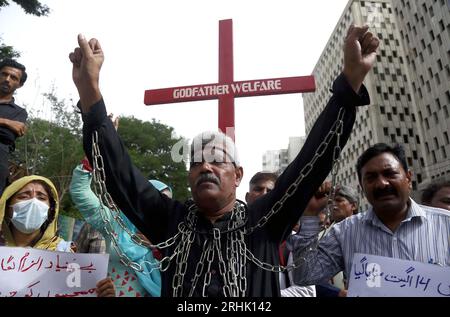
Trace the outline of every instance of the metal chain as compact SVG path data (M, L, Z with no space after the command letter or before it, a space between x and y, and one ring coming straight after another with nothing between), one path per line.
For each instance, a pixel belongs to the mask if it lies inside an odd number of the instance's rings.
M155 269L166 271L175 254L169 257L165 257L159 262L142 261L139 263L132 261L123 250L117 240L118 235L115 231L113 225L106 213L111 213L112 219L119 225L120 229L127 233L130 237L133 243L144 248L156 248L160 249L167 248L174 244L180 236L180 229L174 236L163 242L156 245L149 244L131 231L121 217L120 212L106 188L106 179L103 158L100 152L98 140L98 132L94 130L92 137L93 183L94 192L99 199L100 203L99 209L102 220L104 226L104 230L112 243L113 248L117 254L121 263L137 272L144 274L150 274ZM150 272L145 272L142 264L147 263L152 264ZM109 211L104 207L108 207Z
M246 234L252 233L255 229L263 227L271 217L279 212L283 208L284 204L290 197L294 195L298 188L300 184L309 174L313 169L314 165L319 158L323 156L334 136L337 135L339 140L342 133L343 118L345 114L345 108L341 107L337 118L332 127L328 133L325 139L319 146L311 161L303 167L298 178L291 184L284 195L279 201L274 204L268 214L262 217L255 226L251 227L246 230ZM333 157L334 160L336 159L335 155L337 152L337 157L338 159L340 151L340 146L339 148L339 152L335 149ZM338 163L338 161L334 161L333 160L333 164Z
M282 272L299 267L306 259L303 255L296 261L288 266L276 266L261 261L254 256L245 243L245 235L251 234L255 229L263 227L273 215L277 214L283 207L287 199L294 195L302 181L309 175L318 159L323 156L334 136L336 135L337 141L333 154L332 182L333 196L336 185L336 176L338 172L339 156L341 151L340 140L343 129L343 118L345 114L345 109L341 108L337 118L325 139L319 146L312 160L300 171L299 176L289 187L281 199L272 206L271 210L252 227L246 229L243 225L246 219L245 208L237 201L228 225L227 240L227 251L228 267L223 259L220 241L221 235L219 228L214 229L213 240L205 240L200 260L196 267L195 274L189 296L193 296L197 282L203 272L205 259L207 260L207 267L203 285L202 295L206 297L206 290L211 281L211 266L214 260L216 249L218 253L219 269L224 281L223 291L225 296L244 296L247 288L246 269L246 260L249 260L262 269L273 272ZM121 262L137 271L143 271L142 266L138 263L131 261L121 249L117 241L117 236L109 220L105 215L105 204L113 213L113 218L122 229L129 234L133 242L141 246L149 246L140 237L131 232L122 219L118 209L106 188L106 179L103 161L98 144L98 134L95 130L92 137L92 149L94 182L97 186L96 193L101 202L101 213L106 232L111 239L114 248L119 256ZM176 270L172 283L174 296L182 296L184 276L187 268L187 262L195 235L194 229L196 225L196 208L195 204L189 208L189 212L185 220L190 227L186 227L184 222L179 224L177 234L166 241L156 245L150 245L151 248L166 248L171 246L181 237L172 255L162 259L156 267L162 271L167 270L172 260L176 257ZM330 211L330 203L335 203L330 198L327 202L328 214ZM239 275L239 283L235 277ZM314 247L317 248L318 240Z
M211 280L211 266L213 262L214 258L214 247L212 241L208 240L208 248L206 251L207 263L207 268L206 273L204 277L204 281L202 291L202 295L203 297L207 297L207 288L210 284Z
M244 279L246 280L246 259L245 254L242 255L240 247L240 242L244 242L245 237L242 230L233 230L241 226L245 223L246 215L244 205L238 203L237 208L233 208L232 220L234 216L237 221L229 221L228 225L229 235L226 248L227 254L227 258L229 262L228 279L229 279L233 297L245 296L246 286ZM241 243L245 246L247 244Z
M203 246L203 250L199 261L197 264L194 277L192 283L191 292L190 290L189 297L192 297L194 293L197 283L203 272L205 259L206 259L206 255L208 251L208 247L210 246L208 242L210 240L205 240Z
M187 268L188 263L187 262L191 247L195 237L195 233L189 230L185 230L183 229L182 233L182 237L179 244L176 246L179 248L179 252L177 252L176 260L177 266L176 264L176 269L174 277L172 281L172 285L174 293L178 296L182 296L184 278Z
M246 234L249 234L257 228L265 225L270 218L281 210L286 200L294 194L301 182L311 171L317 159L323 155L327 149L333 137L335 134L337 139L333 154L333 161L331 185L332 195L333 199L328 199L326 208L328 213L334 207L334 197L336 185L336 178L339 168L341 148L340 145L340 141L343 131L343 120L345 113L345 108L341 107L337 118L325 139L319 146L313 158L302 170L298 178L290 186L283 197L277 202L274 205L266 216L262 217L255 226L249 229ZM276 273L288 271L297 268L306 261L306 252L317 249L320 240L316 240L313 246L308 248L305 252L299 255L297 260L295 260L292 264L285 266L269 264L261 261L254 256L250 250L246 249L246 258L262 269Z

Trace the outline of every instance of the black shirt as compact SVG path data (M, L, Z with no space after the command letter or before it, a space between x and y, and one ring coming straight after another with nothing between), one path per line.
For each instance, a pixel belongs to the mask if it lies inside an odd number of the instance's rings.
M178 224L184 220L188 212L188 206L159 193L148 181L133 164L106 111L103 99L91 107L90 113L83 114L83 139L84 149L92 163L92 131L98 131L99 145L105 168L107 189L121 210L149 240L156 244L167 240L178 232ZM343 133L339 144L343 147L350 135L356 116L356 106L369 104L370 100L366 88L362 87L359 95L354 92L343 75L339 75L333 86L333 95L312 129L300 153L278 179L273 190L255 201L247 210L247 227L253 227L272 207L284 194L290 185L297 179L302 168L310 162L319 146L332 127L342 106L346 109L343 121ZM323 155L317 159L313 169L283 206L279 213L270 218L266 225L245 236L246 247L261 261L275 265L279 264L279 246L288 236L301 215L309 200L331 170L333 153L336 138L333 137ZM196 227L197 233L191 247L183 287L185 297L189 292L196 266L199 261L205 239L211 239L212 228L225 229L230 215L225 215L213 224L199 213ZM255 297L267 297L280 296L278 273L270 272L262 269L247 259L246 277L248 282L246 296ZM207 290L208 296L223 296L222 287L223 281L218 270L217 256L211 268L212 275L210 285ZM175 271L175 260L162 274L162 296L172 296L172 281ZM194 296L202 296L203 276L197 285ZM176 245L162 250L165 256L173 254ZM221 235L222 250L226 244L225 235Z
M24 123L26 122L28 115L26 109L22 108L15 104L14 100L13 98L10 102L0 103L0 118L3 118ZM0 126L0 142L14 148L17 135L11 130L5 126Z

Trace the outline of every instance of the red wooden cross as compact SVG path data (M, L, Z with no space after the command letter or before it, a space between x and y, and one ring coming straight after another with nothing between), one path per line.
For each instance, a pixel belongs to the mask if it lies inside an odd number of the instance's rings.
M233 77L233 49L232 26L232 19L219 21L219 83L148 90L145 91L144 104L151 105L190 101L219 99L219 113L218 118L219 129L234 139L234 97L240 97L255 96L309 92L315 91L315 82L313 76L292 77L241 81L235 82Z

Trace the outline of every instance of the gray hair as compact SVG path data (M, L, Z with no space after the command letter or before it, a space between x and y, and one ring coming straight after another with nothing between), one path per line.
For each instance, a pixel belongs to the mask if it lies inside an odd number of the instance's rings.
M218 131L205 131L196 136L193 140L191 144L190 154L190 162L202 162L204 158L202 153L205 149L209 149L211 151L217 148L223 151L227 157L224 158L224 162L228 160L233 163L237 166L241 166L238 155L236 146L234 142L230 137L223 133ZM211 162L206 156L206 160L209 162Z
M336 192L336 196L341 196L347 199L349 202L354 203L358 206L359 202L359 200L358 193L352 188L348 186L343 185L339 185L337 190Z

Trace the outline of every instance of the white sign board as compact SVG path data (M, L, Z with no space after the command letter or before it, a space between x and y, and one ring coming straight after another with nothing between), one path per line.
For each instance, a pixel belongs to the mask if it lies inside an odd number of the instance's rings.
M450 267L444 267L432 264L391 258L357 253L354 257L349 282L348 297L371 297L376 296L380 297L384 296L395 297L450 297Z
M95 296L96 283L107 276L108 258L109 254L86 254L48 251L30 248L22 248L0 247L0 297L91 297Z

